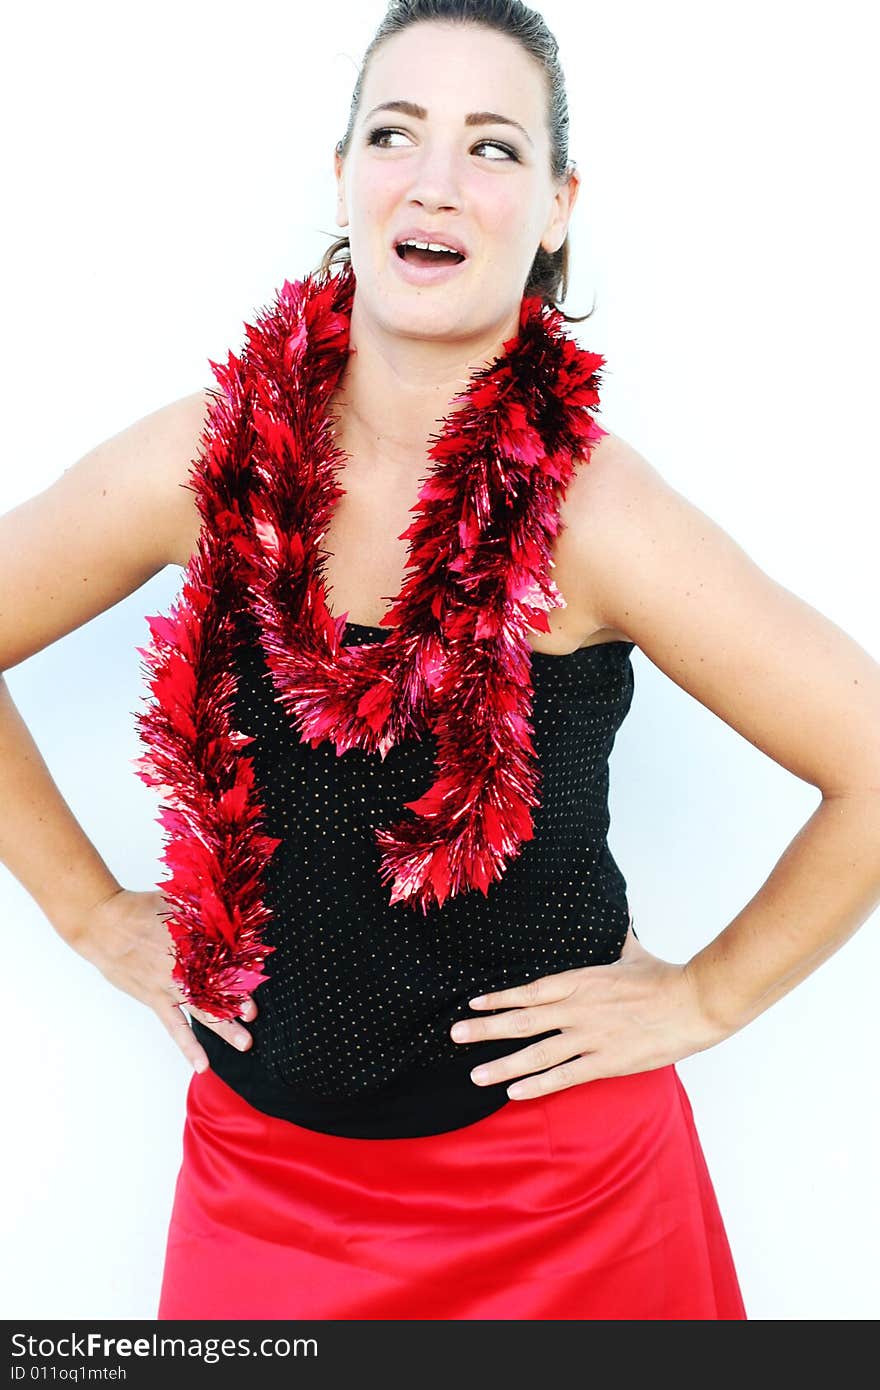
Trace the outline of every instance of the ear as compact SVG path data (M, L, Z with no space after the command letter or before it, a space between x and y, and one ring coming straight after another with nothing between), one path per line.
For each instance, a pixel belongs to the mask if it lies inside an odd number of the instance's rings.
M337 202L335 219L338 226L343 227L348 224L348 219L344 183L344 162L340 152L339 143L334 149L333 163L334 167L334 174L337 184Z
M565 241L571 216L578 196L581 181L575 164L571 163L568 177L555 194L550 217L541 240L541 245L548 253L552 254L560 249Z

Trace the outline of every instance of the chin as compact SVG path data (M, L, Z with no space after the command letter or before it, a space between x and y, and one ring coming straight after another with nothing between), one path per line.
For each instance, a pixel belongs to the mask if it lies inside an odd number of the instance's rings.
M404 286L382 296L380 314L388 325L423 327L429 332L433 325L439 330L451 326L459 326L468 314L471 296L459 298L454 295Z

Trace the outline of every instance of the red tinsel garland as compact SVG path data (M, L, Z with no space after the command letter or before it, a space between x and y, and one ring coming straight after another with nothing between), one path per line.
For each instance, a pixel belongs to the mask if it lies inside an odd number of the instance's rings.
M559 505L577 462L588 462L593 444L606 433L595 421L602 356L581 349L565 334L562 316L536 296L522 299L518 332L492 364L474 373L428 449L432 464L412 512L406 577L382 624L390 629L383 641L343 646L346 617L329 613L320 545L342 490L335 478L347 455L334 445L329 403L347 364L355 275L348 264L337 276L326 273L283 285L272 307L258 314L241 357L212 367L219 384L191 476L204 525L171 616L149 618L153 643L141 652L155 700L136 717L147 752L137 763L139 777L169 796L160 818L171 837L163 856L173 875L163 884L176 956L175 974L189 1003L223 1018L234 1017L245 994L268 977L259 968L272 947L261 945L261 929L271 914L261 899L261 871L279 842L263 834L252 760L241 752L251 740L230 726L237 616L246 610L254 619L279 702L311 747L331 739L339 756L353 746L384 757L393 744L430 729L436 738L436 780L396 825L375 829L381 880L392 885L390 900L426 910L463 891L488 888L532 834L540 777L533 742L530 631L548 631L547 610L565 603L550 575L552 543L560 528Z

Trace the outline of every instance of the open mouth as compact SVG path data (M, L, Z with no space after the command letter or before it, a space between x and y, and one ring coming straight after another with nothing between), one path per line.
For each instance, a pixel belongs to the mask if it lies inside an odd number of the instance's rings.
M458 264L466 259L463 254L449 250L431 250L413 246L406 243L399 243L396 247L396 251L399 258L411 264L429 267Z

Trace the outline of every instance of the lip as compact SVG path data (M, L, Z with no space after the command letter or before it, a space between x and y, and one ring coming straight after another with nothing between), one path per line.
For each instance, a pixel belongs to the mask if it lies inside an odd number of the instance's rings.
M456 236L438 231L432 232L422 228L412 226L401 231L393 238L392 249L396 250L396 246L406 240L412 240L426 242L432 242L445 246L467 258L469 253L467 248Z
M427 286L448 281L463 271L468 264L468 259L434 266L423 266L408 262L397 254L396 243L390 248L390 257L393 263L393 269L409 284ZM420 240L430 240L430 238L419 237Z

